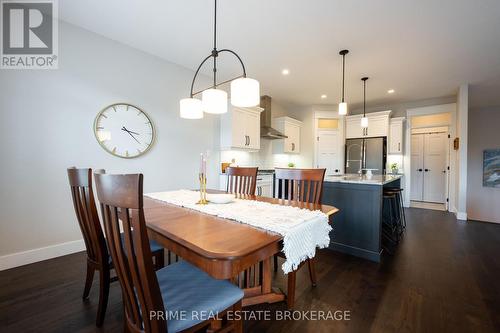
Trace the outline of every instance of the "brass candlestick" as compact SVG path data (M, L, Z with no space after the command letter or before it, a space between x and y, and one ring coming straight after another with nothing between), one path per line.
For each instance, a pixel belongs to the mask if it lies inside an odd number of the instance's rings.
M208 204L209 201L206 198L206 185L207 179L205 174L201 173L199 174L200 186L200 200L196 203L202 205Z

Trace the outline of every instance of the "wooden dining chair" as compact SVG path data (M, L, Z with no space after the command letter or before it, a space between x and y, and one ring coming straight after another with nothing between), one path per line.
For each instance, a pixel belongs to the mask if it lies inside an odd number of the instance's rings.
M92 169L86 168L82 169L72 168L67 169L74 207L86 248L87 258L87 269L85 285L83 295L83 300L88 298L93 281L94 274L96 270L99 272L99 300L96 323L98 327L102 326L104 319L107 305L110 283L118 279L110 277L110 272L113 267L113 263L109 254L108 249L97 211L93 190L92 181ZM157 243L152 241L151 246L155 262L155 267L158 269L164 266L164 249ZM104 170L97 170L95 172L104 173Z
M258 167L226 167L227 181L227 185L226 192L231 193L242 194L255 195Z
M221 320L204 320L208 313L217 314L222 318L228 310L237 311L241 310L241 300L244 295L243 291L225 280L217 280L210 277L204 272L184 261L177 262L155 272L152 266L151 255L143 207L143 174L123 175L108 175L96 174L96 188L101 207L105 230L111 254L121 286L125 312L125 332L147 332L152 333L165 332L194 331L209 326L211 332L226 331L242 332L242 320L229 320L223 326ZM120 238L120 228L124 229L124 243Z
M274 197L282 199L312 203L317 204L321 203L323 182L326 169L303 169L281 168L276 168L275 171ZM288 273L288 306L293 308L295 294L296 276L296 271L306 262L303 262L295 271ZM310 278L312 286L316 286L315 258L306 259L308 265ZM278 256L284 258L284 254L281 252L274 256L274 269L277 273L278 265Z

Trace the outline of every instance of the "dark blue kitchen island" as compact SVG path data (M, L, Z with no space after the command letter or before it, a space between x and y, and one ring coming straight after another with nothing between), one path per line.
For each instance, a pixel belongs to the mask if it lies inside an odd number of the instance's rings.
M381 243L383 200L383 191L384 187L400 188L400 175L375 175L371 177L357 175L327 176L325 178L322 199L323 204L335 206L340 210L335 216L333 224L333 230L330 236L330 249L377 262L381 261L382 248Z

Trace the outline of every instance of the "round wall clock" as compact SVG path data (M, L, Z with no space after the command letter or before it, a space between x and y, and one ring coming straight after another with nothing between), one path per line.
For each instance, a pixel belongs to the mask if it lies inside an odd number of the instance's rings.
M151 120L147 114L139 108L133 105L125 103L117 103L105 107L97 116L94 122L94 133L97 140L103 149L115 156L125 158L132 158L140 156L147 152L153 144L155 139L155 132L153 124Z

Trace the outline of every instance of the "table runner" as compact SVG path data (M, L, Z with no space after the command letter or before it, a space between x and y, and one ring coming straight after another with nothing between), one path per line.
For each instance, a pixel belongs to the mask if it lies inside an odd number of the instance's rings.
M200 196L199 191L182 190L144 194L148 197L171 204L195 210L204 213L239 222L280 234L284 238L282 251L285 255L286 259L281 268L286 274L298 268L299 264L308 258L313 258L317 247L321 248L328 247L330 242L329 234L332 229L328 222L328 216L320 211L313 211L290 206L274 204L252 200L235 199L235 201L227 204L218 204L210 203L206 205L197 205Z

